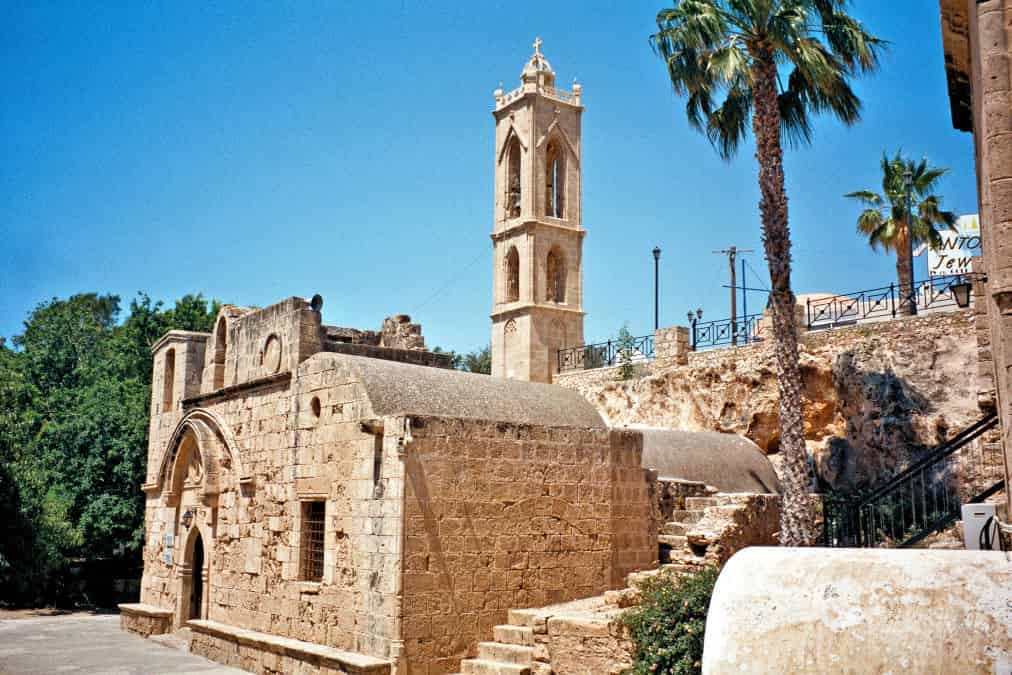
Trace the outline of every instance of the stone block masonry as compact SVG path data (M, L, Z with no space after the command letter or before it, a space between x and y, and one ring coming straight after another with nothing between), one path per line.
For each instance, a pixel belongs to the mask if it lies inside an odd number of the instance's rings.
M405 531L403 632L409 664L429 664L429 673L452 672L482 638L492 634L492 627L504 621L509 608L540 606L594 595L622 585L627 572L650 567L656 563L656 531L651 531L649 483L640 463L641 436L632 432L553 428L416 417L412 422L412 442L405 460Z
M838 488L871 483L909 461L919 450L933 446L980 418L978 403L978 334L971 309L806 333L799 340L804 384L806 442L823 486ZM744 435L756 443L776 466L779 460L778 398L772 343L764 342L743 347L689 353L687 366L656 360L645 375L622 383L612 368L558 374L555 383L580 391L613 426L642 425L691 431L720 431Z

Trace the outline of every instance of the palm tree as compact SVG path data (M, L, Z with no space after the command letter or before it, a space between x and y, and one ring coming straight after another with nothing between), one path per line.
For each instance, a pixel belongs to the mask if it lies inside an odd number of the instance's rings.
M657 16L658 32L650 37L652 46L665 63L675 93L687 96L686 112L691 125L706 134L723 159L730 159L751 130L755 137L759 171L760 203L763 242L771 280L770 306L772 310L780 409L781 450L784 454L783 499L780 540L783 545L810 545L816 536L808 497L809 475L803 426L802 385L797 346L796 301L790 285L791 258L783 163L783 139L792 145L809 143L812 136L810 114L831 113L848 125L858 121L861 103L847 82L851 76L876 70L882 41L869 34L860 23L844 12L846 0L676 0L673 8L661 10Z
M904 158L900 151L891 159L884 153L881 160L882 176L882 194L864 190L848 193L845 197L857 199L868 207L857 220L857 231L867 236L872 249L882 248L896 253L896 267L900 290L900 312L905 315L915 315L917 305L913 285L913 266L912 247L924 243L936 249L941 243L940 229L954 230L955 213L940 210L942 198L932 193L941 177L947 173L949 169L930 167L926 159L917 162ZM906 174L910 177L909 196L906 187ZM911 211L916 207L916 212L908 214L908 197Z

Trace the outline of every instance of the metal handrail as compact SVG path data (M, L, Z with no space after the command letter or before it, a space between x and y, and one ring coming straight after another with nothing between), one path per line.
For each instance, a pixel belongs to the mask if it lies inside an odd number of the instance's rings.
M630 363L637 363L654 358L654 335L633 337L625 347L620 340L614 340L588 345L584 345L561 349L557 352L558 362L558 372L564 372L574 370L584 370L618 365L624 353L628 353Z
M824 543L828 546L850 546L873 547L892 542L901 547L910 546L959 519L961 504L982 501L1004 488L1003 463L1000 450L989 450L995 457L988 461L989 445L981 443L981 436L998 426L997 414L990 413L931 451L898 474L866 494L827 502L824 517Z
M958 274L932 277L928 280L916 281L911 286L911 291L904 294L897 284L893 283L886 287L864 290L806 301L806 322L808 330L813 330L851 323L865 319L887 316L896 317L904 305L912 303L919 310L952 306L957 303L951 290L953 286L965 280L967 275Z

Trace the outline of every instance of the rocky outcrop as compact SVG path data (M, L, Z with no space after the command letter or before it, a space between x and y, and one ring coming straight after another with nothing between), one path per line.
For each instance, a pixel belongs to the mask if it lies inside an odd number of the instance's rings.
M805 433L811 459L822 488L846 489L871 483L905 465L915 456L978 419L976 343L970 311L958 311L804 334L800 347L804 383ZM779 461L778 400L772 345L764 344L690 354L689 365L658 368L632 380L620 381L612 370L563 373L555 382L581 391L613 426L640 425L695 431L712 430L744 435L756 443L777 466Z

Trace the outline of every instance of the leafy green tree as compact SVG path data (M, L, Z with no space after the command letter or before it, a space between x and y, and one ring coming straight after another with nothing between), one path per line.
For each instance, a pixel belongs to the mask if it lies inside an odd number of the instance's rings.
M6 535L0 545L0 600L36 603L55 596L62 569L69 559L130 558L135 559L143 543L143 496L138 489L145 477L153 343L171 328L210 331L219 307L197 295L183 297L168 311L142 293L131 303L129 316L118 326L119 297L84 294L42 303L29 314L23 333L13 339L17 352L0 346L0 512L5 516Z
M916 315L917 304L913 286L914 281L912 247L924 243L935 249L942 243L941 230L953 230L956 217L953 212L941 210L942 198L934 193L939 181L949 170L945 168L931 167L925 158L918 162L904 157L899 151L892 159L884 153L881 159L882 181L881 194L870 190L860 190L844 195L859 201L868 207L860 215L857 222L857 232L866 236L872 249L882 248L896 253L896 267L901 299L900 310L903 315ZM910 208L908 212L905 175L908 171L911 177Z
M463 358L460 369L468 372L487 375L491 374L491 345L486 345L485 347L468 353Z
M707 567L697 573L680 577L669 574L658 575L641 586L641 603L622 616L635 646L633 667L630 672L634 675L655 675L659 674L694 675L702 672L701 666L707 613L718 573L715 567Z
M452 369L479 374L491 374L491 348L489 344L484 347L465 354L445 350L439 346L435 346L432 350L433 353L450 355Z
M850 77L876 69L882 41L869 34L860 23L845 12L846 0L676 0L674 7L661 10L656 17L658 31L650 37L652 46L663 60L674 91L687 97L686 111L690 124L707 135L717 151L725 160L733 157L751 130L755 138L763 241L771 280L770 306L772 311L780 406L781 445L784 456L784 506L781 511L781 542L785 545L809 545L815 541L814 523L807 499L808 471L805 448L794 295L790 283L791 260L787 202L783 164L783 142L802 145L812 140L811 114L830 113L848 125L859 120L860 102L849 83Z
M634 372L635 339L628 327L628 323L625 323L619 330L617 336L617 342L619 362L619 367L618 376L620 380L627 380L632 379Z

